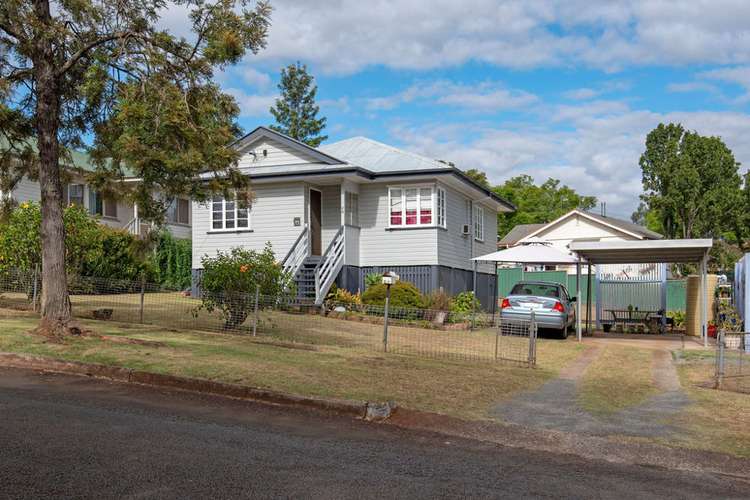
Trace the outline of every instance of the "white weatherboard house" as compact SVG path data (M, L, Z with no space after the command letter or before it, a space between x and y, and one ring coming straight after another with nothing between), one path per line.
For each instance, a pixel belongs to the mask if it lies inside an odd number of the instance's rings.
M661 235L648 229L628 221L581 210L573 210L546 224L522 224L516 226L498 242L498 247L506 248L534 241L543 240L562 252L568 253L570 244L575 241L593 242L598 241L629 241L662 239ZM566 268L569 273L575 274L575 266L558 266L562 269Z
M123 229L138 236L142 235L145 228L138 216L137 206L130 202L123 200L116 200L103 197L87 184L84 174L93 171L94 167L86 154L78 151L71 151L71 163L62 164L70 181L63 185L63 204L68 205L75 204L84 207L92 216L98 216L100 223L117 229ZM186 198L179 198L172 203L166 214L165 228L176 238L189 239L191 235L190 226L190 201ZM39 181L24 176L15 186L11 193L4 193L0 190L0 196L12 197L17 203L42 201ZM138 182L137 178L127 177L124 182Z
M426 292L442 288L449 294L475 289L486 308L492 304L495 290L494 266L479 264L475 271L470 258L494 251L497 243L496 214L514 210L513 206L467 177L455 167L362 137L357 137L315 148L264 127L259 127L235 143L241 154L239 169L251 178L255 198L251 207L244 208L233 200L216 197L209 203L192 203L192 231L194 290L201 268L201 258L236 246L260 250L269 241L286 269L294 274L301 295L320 304L333 283L352 291L363 290L366 274L394 271Z

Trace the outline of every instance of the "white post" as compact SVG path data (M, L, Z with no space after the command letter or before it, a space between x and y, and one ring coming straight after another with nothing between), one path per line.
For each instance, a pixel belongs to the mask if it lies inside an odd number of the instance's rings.
M576 334L578 342L582 342L582 330L581 307L581 289L580 285L581 279L581 260L580 255L576 264L576 274L577 272L576 281L576 325Z
M701 300L700 304L701 308L701 330L703 337L704 347L708 347L708 332L707 328L708 318L707 304L708 300L707 296L708 294L707 271L707 260L708 256L707 255L702 258L700 267L701 273Z

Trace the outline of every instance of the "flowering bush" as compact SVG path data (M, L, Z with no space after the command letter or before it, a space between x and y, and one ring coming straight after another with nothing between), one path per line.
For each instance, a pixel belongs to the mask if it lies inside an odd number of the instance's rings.
M263 251L248 250L238 247L233 248L227 252L218 251L215 257L206 256L202 258L203 271L199 279L202 301L201 307L210 312L219 310L225 319L225 329L235 329L243 324L254 307L254 300L257 286L260 286L260 293L265 301L278 299L283 296L293 296L295 292L293 277L282 269L281 263L277 262L271 244L267 243Z

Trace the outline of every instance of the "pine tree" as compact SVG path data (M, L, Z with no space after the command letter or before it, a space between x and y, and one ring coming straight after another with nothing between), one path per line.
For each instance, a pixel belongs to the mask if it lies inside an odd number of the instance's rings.
M276 99L275 104L270 110L276 121L270 128L314 147L318 146L328 137L319 133L326 127L326 117L316 118L320 108L314 103L318 87L314 83L314 77L309 74L305 65L301 65L297 62L281 70L281 80L278 87L282 95Z

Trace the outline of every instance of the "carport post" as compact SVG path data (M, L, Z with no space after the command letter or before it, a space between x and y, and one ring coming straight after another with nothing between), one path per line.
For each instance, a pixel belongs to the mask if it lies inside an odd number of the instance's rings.
M580 285L581 277L581 258L579 255L576 265L576 330L576 334L578 342L581 342L582 338L581 305L581 289Z
M704 343L704 347L708 347L708 342L707 319L708 315L707 306L708 299L707 297L708 293L707 272L707 264L708 254L706 253L702 259L700 267L701 279L701 296L700 305L701 309L700 313L701 321L701 331Z

